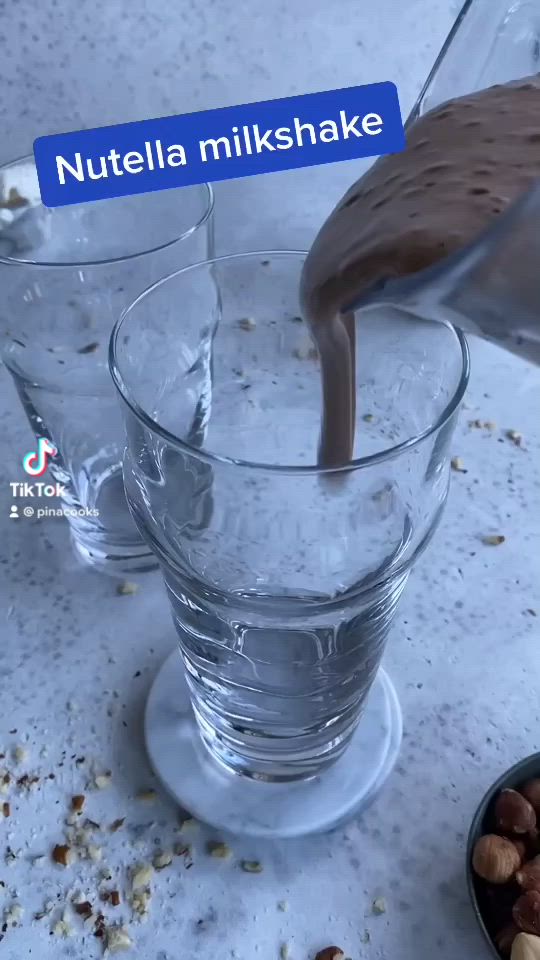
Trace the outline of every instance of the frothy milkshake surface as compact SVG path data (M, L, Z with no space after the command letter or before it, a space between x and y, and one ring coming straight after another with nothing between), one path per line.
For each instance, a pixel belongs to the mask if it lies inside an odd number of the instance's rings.
M320 352L323 383L323 410L319 461L323 465L346 463L353 455L354 419L354 321L341 313L355 298L377 283L423 270L468 244L540 177L540 74L447 102L419 118L408 131L405 151L381 158L347 192L321 228L306 259L301 282L302 308Z

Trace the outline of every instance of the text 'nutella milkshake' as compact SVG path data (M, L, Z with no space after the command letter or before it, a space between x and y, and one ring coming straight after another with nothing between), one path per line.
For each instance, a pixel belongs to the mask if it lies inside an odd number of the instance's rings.
M348 191L320 230L306 259L301 282L302 306L321 357L323 403L319 463L324 466L344 464L352 458L355 426L355 365L354 316L343 312L368 289L392 279L418 273L467 246L540 177L540 76L536 75L447 102L417 120L408 131L405 151L382 158Z

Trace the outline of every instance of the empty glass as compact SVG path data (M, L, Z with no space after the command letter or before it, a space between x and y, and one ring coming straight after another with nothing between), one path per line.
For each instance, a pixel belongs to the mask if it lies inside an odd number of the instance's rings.
M47 210L41 203L33 158L24 158L0 168L0 329L3 335L2 358L9 369L35 435L49 440L59 452L50 461L49 472L66 490L62 498L77 553L88 563L116 574L155 566L155 561L132 522L125 499L121 472L124 432L107 365L108 342L114 321L140 291L170 270L213 254L212 224L213 196L208 185Z
M111 371L123 403L128 440L124 463L126 494L138 528L161 565L173 612L192 708L187 705L177 659L166 663L152 695L147 716L147 740L154 767L178 800L200 818L240 832L288 836L330 826L365 803L395 758L400 716L387 678L372 689L396 608L411 567L435 531L446 499L449 480L449 444L468 376L468 355L463 336L449 325L415 320L396 310L367 310L358 313L356 458L344 468L321 470L316 464L321 405L319 361L299 313L298 286L305 253L273 252L235 255L197 264L165 278L142 294L116 324L111 341Z

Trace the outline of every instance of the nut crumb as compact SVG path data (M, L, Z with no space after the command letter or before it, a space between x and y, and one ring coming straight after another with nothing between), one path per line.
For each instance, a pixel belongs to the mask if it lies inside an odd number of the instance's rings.
M65 867L69 866L73 862L74 858L73 852L68 845L56 845L52 852L52 858L56 863Z
M131 876L131 887L133 891L136 891L144 888L148 886L153 876L153 868L151 864L138 864L133 870Z
M106 773L96 775L94 778L94 784L97 789L105 789L109 787L111 783L112 779L112 774L110 771L104 772Z
M238 324L241 329L245 331L251 331L255 329L256 325L256 321L251 317L247 317L239 320Z
M259 873L263 872L263 868L262 864L258 861L241 860L241 866L242 870L249 873Z
M22 919L24 912L23 908L19 903L14 903L4 911L4 923L13 927L18 925Z
M288 960L289 956L289 947L287 943L282 943L280 947L280 960Z
M99 346L98 342L94 341L82 347L77 349L77 353L82 354L82 355L92 353L96 351Z
M344 960L345 956L344 952L339 947L335 946L329 946L318 952L314 960Z
M482 537L482 541L485 545L496 546L500 545L504 543L506 539L504 535L496 534L492 535L486 535Z
M497 429L497 425L495 422L491 421L485 421L483 425L485 429L491 432L493 432Z
M136 799L143 802L149 803L153 803L157 798L157 793L154 789L150 789L141 790L137 795Z
M116 591L117 595L122 596L133 595L138 592L139 588L138 584L132 582L124 581L117 585Z
M106 943L106 948L109 953L115 953L130 949L133 945L133 941L132 941L128 931L124 926L112 926L105 929Z
M135 891L131 898L131 905L134 913L141 919L146 918L148 914L148 909L151 898L151 891L147 888Z
M175 843L173 847L173 852L175 856L183 856L190 857L192 852L191 845L182 843Z
M6 770L0 767L0 794L7 794L11 783L11 774Z
M85 920L88 920L93 914L92 904L88 901L83 901L75 904L74 905L75 912Z
M41 911L33 915L36 921L40 921L51 914L55 906L53 901L46 901Z
M288 902L284 900L278 902L277 906L279 911L283 912L287 912L288 908Z
M302 348L298 347L292 350L292 354L296 359L303 360L308 360L306 359L314 360L318 359L318 353L315 347L311 346L307 346Z
M515 430L511 429L506 432L506 437L513 442L517 446L522 446L523 437L521 433Z
M102 848L93 844L89 844L86 848L87 858L95 863L101 861L102 857Z
M32 865L35 867L40 867L44 865L46 861L46 857L43 855L38 855L32 859Z
M229 846L225 842L210 841L207 845L207 851L211 857L221 859L229 859L232 852Z
M386 913L386 902L383 897L379 897L374 900L372 907L372 912L376 915L380 915Z
M180 821L181 830L187 829L188 830L193 830L198 828L199 822L195 818L188 816Z
M459 457L453 457L451 460L451 468L456 472L466 473L467 471L464 465L463 460Z
M55 923L52 929L53 934L58 937L66 938L72 935L72 930L71 926L68 921L62 918Z
M153 858L153 866L157 871L164 869L172 863L173 857L172 852L166 851L158 852Z
M109 828L111 832L116 832L123 827L126 818L124 817L122 818L117 819L111 823L110 828Z
M371 939L369 931L366 928L363 934L360 939L363 944L369 944Z
M97 831L101 830L100 824L86 817L82 825L81 836L83 831L85 831L84 837L90 832Z
M6 818L10 817L11 813L11 809L10 804L9 802L3 802L2 807L3 816Z
M13 758L16 764L20 764L28 759L29 753L27 749L23 745L18 745L15 749L13 753Z
M85 801L85 795L76 795L72 797L71 806L74 811L79 813L83 809Z
M363 421L367 423L371 423L374 422L375 418L373 414L369 413L368 413L362 416Z
M11 187L9 191L7 199L0 199L0 208L11 210L26 206L29 204L29 200L21 195L18 191L16 187Z

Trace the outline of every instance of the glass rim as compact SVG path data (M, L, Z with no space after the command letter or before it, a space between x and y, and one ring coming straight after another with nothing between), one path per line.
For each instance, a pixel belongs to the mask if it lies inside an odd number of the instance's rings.
M434 423L418 434L390 447L364 457L353 459L339 466L269 464L219 455L192 445L172 433L156 421L138 404L124 380L117 359L117 343L123 326L131 313L145 300L160 288L180 276L194 270L242 259L288 257L307 257L307 251L282 249L278 250L258 250L229 254L190 264L161 278L142 291L137 297L122 313L115 323L109 340L109 368L113 382L122 399L140 421L153 432L158 434L169 444L204 462L230 465L275 474L333 474L346 472L355 469L363 469L397 457L418 446L434 434L441 430L459 407L468 386L470 369L470 355L466 337L461 329L448 322L440 321L441 325L452 331L461 354L461 374L453 395Z
M419 113L422 102L437 75L442 64L446 57L453 42L475 0L463 0L462 5L447 35L414 103L404 124L405 133L409 128L419 117Z
M214 211L215 201L214 191L210 183L204 183L188 185L190 189L201 188L206 196L205 207L201 216L197 221L180 234L165 242L149 248L130 254L94 260L70 261L51 261L27 259L16 257L5 257L0 252L0 264L8 266L38 267L50 269L69 269L97 267L129 262L164 250L181 242L191 236L209 221ZM35 160L33 154L27 154L0 164L0 174L13 167L24 162L30 162L35 166ZM109 201L87 201L73 206L79 207L96 203L105 203ZM136 197L147 194L131 194ZM152 191L160 194L164 191ZM178 187L179 190L186 187Z

